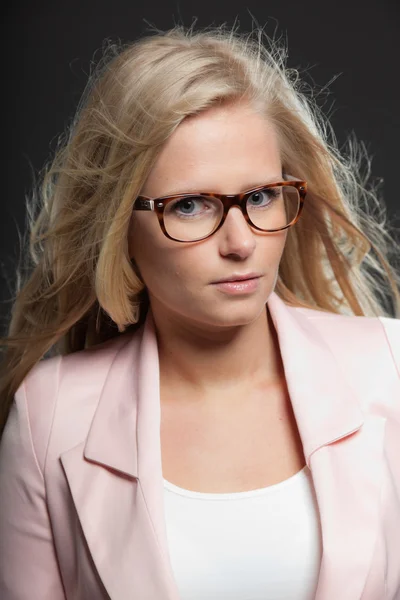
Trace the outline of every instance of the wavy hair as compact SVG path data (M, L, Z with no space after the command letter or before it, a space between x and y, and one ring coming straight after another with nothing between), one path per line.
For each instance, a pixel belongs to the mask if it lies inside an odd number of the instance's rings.
M288 232L275 290L287 304L325 311L366 316L392 316L385 302L391 298L393 315L400 316L400 277L390 260L399 254L400 247L391 234L377 186L367 186L371 167L364 145L348 137L348 150L341 152L329 121L315 101L312 87L301 80L298 70L287 68L287 48L281 40L271 40L258 26L248 35L223 26L196 30L179 25L166 32L156 31L129 44L105 43L102 56L92 72L74 117L66 129L26 203L28 224L23 241L7 335L1 339L2 363L0 382L0 428L2 432L16 390L36 363L49 356L74 352L101 343L141 324L148 308L148 294L128 255L128 236L132 207L164 143L186 117L202 112L218 103L245 100L273 122L278 132L283 170L308 182L308 192L301 218ZM366 158L367 174L360 173Z

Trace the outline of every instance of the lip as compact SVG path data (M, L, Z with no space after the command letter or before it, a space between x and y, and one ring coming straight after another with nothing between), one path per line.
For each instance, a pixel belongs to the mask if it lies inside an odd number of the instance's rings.
M257 279L261 277L262 276L258 273L250 273L246 274L235 274L229 277L219 280L213 282L211 283L217 284L233 282L239 282L253 279Z
M244 278L219 282L214 285L216 289L225 294L232 296L243 296L250 295L254 293L260 289L260 279L262 279L259 276L245 279Z

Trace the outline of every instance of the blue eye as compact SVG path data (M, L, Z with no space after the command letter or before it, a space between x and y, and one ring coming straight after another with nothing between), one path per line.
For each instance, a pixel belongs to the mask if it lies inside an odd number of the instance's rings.
M255 192L248 198L247 202L250 208L264 207L269 206L273 200L280 197L281 191L279 187L273 188L266 188L262 190Z
M195 220L211 217L220 212L220 204L216 199L204 196L188 196L179 199L167 205L166 215L170 218L172 217L182 219L197 219Z
M206 199L201 197L188 197L182 199L178 201L171 207L176 214L185 215L196 215L200 213L205 210L206 206Z

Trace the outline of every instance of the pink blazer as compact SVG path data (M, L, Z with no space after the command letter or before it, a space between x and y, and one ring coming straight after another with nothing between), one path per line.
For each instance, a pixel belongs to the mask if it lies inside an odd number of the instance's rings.
M0 598L6 600L180 600L169 559L164 513L160 437L160 418L158 352L151 312L144 326L134 334L127 332L96 347L65 356L43 360L31 370L17 392L2 441L0 467L0 553ZM400 600L400 319L338 316L314 310L289 307L273 292L267 302L277 333L290 395L306 458L315 485L323 538L323 550L316 600Z

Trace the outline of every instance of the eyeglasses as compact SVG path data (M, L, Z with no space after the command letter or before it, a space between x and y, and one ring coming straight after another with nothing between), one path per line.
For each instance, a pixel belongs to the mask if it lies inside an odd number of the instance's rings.
M186 193L155 198L151 198L144 196L138 196L132 210L152 211L156 213L162 230L166 237L177 242L193 242L202 240L210 236L221 228L231 207L238 206L249 225L257 230L268 233L284 230L294 225L298 220L302 211L307 190L307 182L288 175L284 175L288 180L266 184L238 194L227 195L208 192Z

